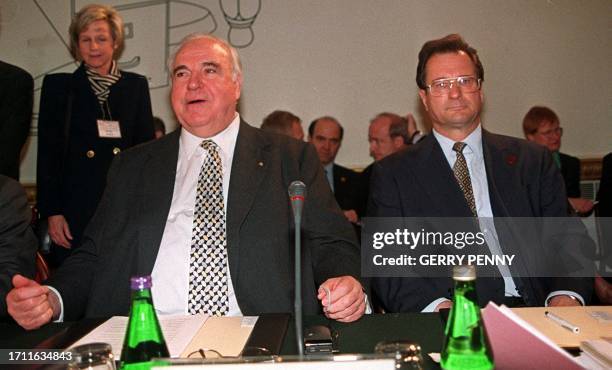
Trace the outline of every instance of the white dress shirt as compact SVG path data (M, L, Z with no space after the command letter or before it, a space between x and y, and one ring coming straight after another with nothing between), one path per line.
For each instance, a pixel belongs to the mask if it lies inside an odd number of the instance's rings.
M328 182L333 194L335 191L334 187L333 172L333 168L334 164L335 163L331 162L329 163L323 167L325 172L326 178Z
M212 137L204 139L191 134L186 130L182 130L179 142L179 151L173 197L156 261L152 273L153 284L152 291L156 311L161 314L188 314L189 273L189 267L193 218L198 179L201 167L208 154L199 144L204 140L212 140L218 145L220 158L222 162L224 210L227 215L227 203L232 161L239 128L240 119L238 113L231 124L223 131ZM227 270L228 280L229 316L236 316L241 315L234 292L228 264Z

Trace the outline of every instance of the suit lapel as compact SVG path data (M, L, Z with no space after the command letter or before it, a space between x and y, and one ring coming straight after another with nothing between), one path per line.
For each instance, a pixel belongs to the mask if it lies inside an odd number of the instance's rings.
M239 267L240 229L243 222L250 210L269 165L269 153L266 149L268 143L260 134L258 130L241 121L232 163L228 196L227 215L227 223L228 253L231 276L238 276Z
M511 210L513 203L513 194L516 190L513 185L513 180L515 173L518 159L518 155L508 148L495 136L483 129L483 152L489 190L489 196L494 217L508 217L514 214Z
M175 180L178 157L180 130L176 130L162 139L163 141L150 152L148 160L144 162L143 175L142 203L139 216L141 220L139 234L139 269L142 273L151 274L158 252L172 200Z
M429 135L424 138L420 144L424 146L422 150L418 152L419 156L415 162L416 169L414 175L424 191L429 196L429 202L433 204L430 208L435 213L428 216L453 217L471 217L472 214L443 152L439 144L433 135Z

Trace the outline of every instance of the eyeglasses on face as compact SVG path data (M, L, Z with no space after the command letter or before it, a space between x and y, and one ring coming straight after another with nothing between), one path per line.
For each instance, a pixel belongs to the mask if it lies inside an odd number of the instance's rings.
M471 93L475 92L479 90L481 86L481 79L471 76L459 76L461 77L439 79L432 81L431 84L426 86L432 96L442 96L448 94L451 90L453 85L460 89L462 93Z
M549 129L545 131L537 131L536 133L542 136L548 137L555 136L562 136L563 134L563 128L561 127L557 127L555 128Z

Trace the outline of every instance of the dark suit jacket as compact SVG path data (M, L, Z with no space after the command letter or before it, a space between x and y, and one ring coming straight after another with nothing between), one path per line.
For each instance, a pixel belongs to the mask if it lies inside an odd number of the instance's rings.
M602 164L602 174L600 183L600 187L597 195L597 199L600 203L597 205L598 209L598 217L612 217L612 153L608 153L603 159Z
M566 188L567 196L571 198L577 198L581 196L580 183L580 166L581 168L580 160L577 158L563 153L559 153L561 165L561 172Z
M153 139L154 133L150 98L146 77L121 70L121 78L111 87L108 101L111 112L112 119L120 121L121 139L99 138L96 119L103 119L103 114L86 75L85 67L81 65L73 74L62 73L46 75L42 86L38 130L37 183L37 206L42 219L54 215L64 215L75 238L74 243L76 247L84 229L95 211L104 189L108 170L117 150L122 150ZM64 161L65 141L65 124L67 116L71 119L67 153ZM67 115L68 100L72 93L71 114ZM88 150L94 153L93 157L88 156Z
M32 115L33 93L33 80L31 75L22 69L12 65L0 61L0 174L19 180L20 153L29 133Z
M292 216L287 188L293 180L302 180L308 188L303 217L303 288L304 312L313 313L320 311L316 293L318 285L330 277L349 275L359 278L360 272L359 254L351 226L344 218L330 192L317 155L312 146L290 138L261 131L241 122L232 164L227 211L227 245L230 271L239 307L245 315L273 312L293 312L293 231ZM84 314L90 317L128 314L130 304L129 278L134 275L151 273L156 259L172 199L179 148L180 129L161 139L132 149L116 157L109 174L108 184L99 207L86 232L81 248L69 257L48 283L59 290L63 299L66 317L71 320Z
M370 184L374 162L367 166L360 174L360 179L358 199L358 209L357 211L360 217L365 217L369 198L370 190Z
M357 210L358 204L359 180L359 174L349 169L334 163L333 168L334 196L339 205L342 210Z
M388 157L375 164L372 177L368 216L383 217L471 217L471 212L439 144L432 134L420 142L404 151ZM554 164L550 154L546 149L519 139L489 133L483 130L483 149L491 206L495 217L561 217L567 214L566 198L560 173ZM376 293L388 311L420 311L437 298L444 297L450 298L452 283L449 278L378 278L372 283ZM527 305L543 305L546 297L551 291L564 289L576 291L588 300L593 281L534 278L515 278L515 282ZM499 277L477 280L478 299L484 304L490 300L500 303L504 297L504 280ZM499 235L501 246L506 253L512 248L521 247L507 235ZM575 225L577 239L588 244L580 225ZM526 252L518 250L519 255Z
M35 258L38 244L30 226L32 213L27 203L27 198L25 192L19 183L8 177L0 175L0 318L7 315L7 310L5 296L12 288L11 278L18 273L33 279L35 272Z

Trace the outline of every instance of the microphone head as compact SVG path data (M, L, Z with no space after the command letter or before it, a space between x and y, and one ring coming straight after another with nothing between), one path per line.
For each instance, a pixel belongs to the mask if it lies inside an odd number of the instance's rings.
M292 182L289 186L288 191L289 196L292 200L295 198L299 198L304 199L306 195L306 185L301 181L297 180Z

